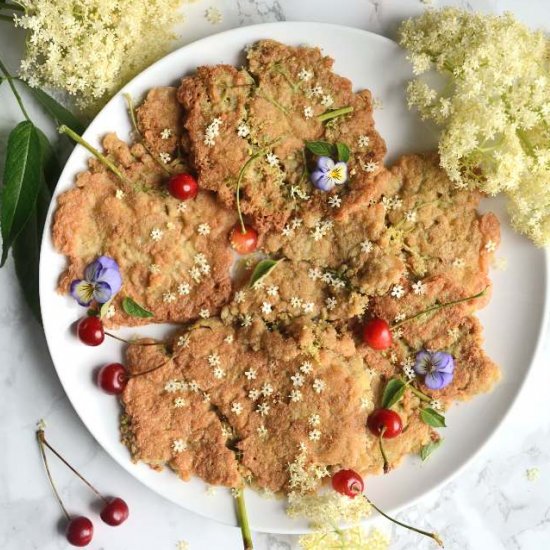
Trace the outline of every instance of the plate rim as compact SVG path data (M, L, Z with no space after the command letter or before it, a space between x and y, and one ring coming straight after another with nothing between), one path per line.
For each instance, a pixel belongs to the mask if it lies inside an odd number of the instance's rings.
M442 480L424 492L391 510L393 514L415 505L451 482L467 468L486 448L494 439L516 407L519 400L526 391L527 383L532 377L536 367L540 366L544 343L544 335L550 327L550 289L549 285L550 255L547 249L541 249L544 259L544 272L541 276L545 291L543 307L535 345L531 351L529 365L504 414L490 429L481 445L462 462L458 467ZM237 27L209 35L181 46L162 57L136 75L114 94L89 123L82 135L90 141L89 131L103 111L119 100L120 96L159 64L182 55L183 51L191 46L197 47L214 39L218 40L228 35L238 35L245 29L249 31L265 31L269 33L270 29L283 27L296 28L312 27L361 35L399 47L395 41L385 36L367 30L340 24L309 21L278 21ZM43 328L48 351L58 379L72 408L89 433L106 454L137 481L158 495L190 513L194 513L223 525L236 526L235 522L231 523L214 515L191 509L168 495L159 492L147 481L136 475L130 466L134 464L123 462L113 455L102 445L74 402L76 397L68 392L63 379L54 360L50 342L49 331L44 323ZM46 292L52 292L51 288L46 287L46 267L43 268L42 257L48 243L55 206L54 201L59 194L55 189L50 203L40 247L39 282L39 291L41 310ZM269 527L265 528L253 526L255 531L279 534L302 534L310 531L299 527L294 529ZM76 144L66 161L56 184L67 177L66 173L73 157L81 146ZM364 519L365 524L371 522L375 516Z

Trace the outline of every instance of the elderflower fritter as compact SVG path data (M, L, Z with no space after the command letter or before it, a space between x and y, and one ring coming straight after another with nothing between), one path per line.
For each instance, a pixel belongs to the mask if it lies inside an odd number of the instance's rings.
M60 88L77 97L77 102L84 107L98 108L128 80L167 52L171 42L175 37L172 28L181 18L178 11L182 0L118 0L110 3L100 0L21 0L20 4L25 8L25 14L14 18L16 25L28 31L25 56L21 63L20 74L30 85Z
M422 118L433 121L442 127L439 148L441 165L458 188L477 188L489 194L504 192L508 195L512 225L539 245L550 244L550 114L548 64L549 39L541 32L531 31L508 13L498 16L473 13L453 8L429 10L419 17L403 22L400 31L400 43L407 49L415 74L420 75L432 67L447 80L437 91L420 78L413 80L408 87L409 105L418 109Z

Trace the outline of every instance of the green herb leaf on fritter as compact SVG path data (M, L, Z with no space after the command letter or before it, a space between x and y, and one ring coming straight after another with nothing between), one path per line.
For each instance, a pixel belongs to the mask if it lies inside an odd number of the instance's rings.
M264 259L260 261L255 267L250 278L249 285L251 288L259 281L267 276L276 266L281 260Z
M125 313L133 317L144 318L148 318L153 317L153 313L149 311L140 305L131 298L129 297L125 297L122 302L122 307Z
M8 140L6 161L3 180L1 215L2 251L0 266L4 265L10 247L21 232L33 213L36 201L41 185L41 150L39 136L35 126L29 121L22 121L10 133Z
M314 141L310 142L306 142L306 148L312 153L318 156L332 157L335 151L334 146L330 143L322 141Z
M344 162L348 162L348 161L350 157L350 150L349 148L346 144L339 142L336 145L338 160L339 161Z
M444 440L440 439L436 441L433 441L423 446L420 451L420 456L422 460L423 461L427 460L430 455L436 450L440 447Z
M390 408L398 402L403 396L406 388L406 384L402 380L396 379L391 379L387 383L383 393L381 405L382 408Z
M446 427L445 421L445 417L437 412L431 408L423 408L420 412L420 416L423 422L433 427L439 428L440 427Z

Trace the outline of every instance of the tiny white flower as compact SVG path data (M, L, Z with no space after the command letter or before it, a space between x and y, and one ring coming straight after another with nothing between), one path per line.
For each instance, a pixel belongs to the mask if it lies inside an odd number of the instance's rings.
M309 432L308 436L311 441L317 441L319 440L321 436L321 432L317 429L314 429Z
M417 218L417 215L416 211L412 210L405 212L405 217L406 221L411 222L415 222Z
M404 366L403 368L403 372L405 376L408 380L413 380L416 376L416 374L412 366Z
M298 402L302 400L303 396L301 391L296 389L294 389L290 392L289 397L290 401L293 402Z
M248 395L249 399L254 400L260 399L259 398L261 394L260 390L256 389L251 389L248 393Z
M325 304L328 311L331 311L335 309L337 305L337 301L336 298L332 297L328 297L325 301Z
M188 386L189 390L195 393L197 393L199 390L200 389L198 384L195 380L191 380L188 384Z
M159 274L161 271L161 269L159 265L157 264L150 264L149 269L149 271L153 274Z
M426 290L426 286L425 285L422 281L419 280L411 286L414 294L417 295L421 295L425 294Z
M271 384L265 382L261 389L261 392L264 397L268 397L273 394L274 390Z
M249 370L245 371L244 375L248 380L252 380L256 379L257 375L257 373L255 369L251 368Z
M235 303L237 303L238 304L243 302L245 298L245 291L241 290L240 290L235 293L234 298Z
M305 374L308 374L312 372L313 370L313 366L310 362L306 361L302 363L302 364L300 367L300 371Z
M176 380L170 380L164 385L164 390L169 393L173 393L181 390L182 386L180 382Z
M178 293L180 296L189 295L190 293L191 288L189 283L180 283L178 287Z
M405 291L402 285L397 284L393 286L391 292L391 296L397 299L401 298L405 295Z
M400 313L395 317L394 322L397 323L405 319L406 317L407 316L403 313Z
M304 221L300 218L295 218L290 222L291 224L292 229L297 229L301 227L303 222Z
M322 87L319 85L318 85L313 88L312 87L311 93L313 96L318 97L322 96L324 92Z
M288 237L292 235L293 234L293 230L287 225L285 225L282 230L281 232L282 236Z
M241 122L238 127L237 129L237 133L239 137L241 137L246 138L250 133L250 129L248 125L244 122Z
M308 269L308 277L312 280L314 281L322 277L323 273L321 269L317 267L313 268Z
M225 377L225 371L221 367L217 367L213 370L213 374L216 379L221 379Z
M320 415L318 414L313 414L309 416L308 421L308 422L311 426L316 427L320 425L320 420L321 422Z
M171 162L171 155L165 152L161 152L159 156L161 160L164 164L167 164Z
M368 253L372 251L374 246L373 246L372 242L368 240L364 240L360 245L361 251L364 253Z
M199 316L204 319L208 319L210 316L210 311L206 308L204 308L199 311Z
M178 398L175 398L173 403L175 408L181 408L185 406L186 404L186 403L185 399L181 397L176 397Z
M273 296L273 297L278 295L279 287L274 285L269 285L271 286L268 286L266 291L269 296Z
M310 119L314 116L314 112L312 107L310 106L306 106L303 111L304 116L304 118L309 119Z
M302 308L303 312L307 314L308 313L313 313L315 304L312 302L305 302L304 304L303 302Z
M279 161L278 157L274 153L270 152L266 155L266 160L270 166L274 167L278 165Z
M364 148L369 146L370 142L370 140L369 136L365 135L361 135L358 139L358 147L360 148Z
M328 107L332 106L334 102L333 97L329 94L327 94L323 96L321 100L321 105Z
M232 412L238 416L242 413L243 409L243 406L238 402L233 402L231 406L231 412Z
M257 406L256 411L258 413L262 416L266 416L269 414L270 406L264 403L262 403Z
M312 79L313 77L313 71L302 68L298 74L299 81L300 80L306 82Z
M495 242L491 240L488 240L484 247L486 251L490 252L494 252L496 250L497 246Z
M231 334L230 334L224 338L224 342L230 344L234 342L234 336Z
M302 300L299 298L295 296L292 296L290 300L291 307L301 309L302 305Z
M165 128L161 131L160 135L161 139L166 140L170 138L173 134L172 130L169 128Z
M151 239L158 242L162 238L163 234L163 231L156 227L151 230L150 235Z
M220 356L216 353L211 353L213 354L208 355L207 360L209 365L212 366L218 366L222 363L221 362Z
M187 448L187 443L182 439L177 439L172 442L172 449L174 453L178 454L186 450Z
M329 205L333 208L340 208L342 201L340 197L336 195L333 195L329 197L328 201Z
M125 197L125 192L121 189L117 189L115 193L115 195L116 199L121 200Z
M252 316L248 314L245 314L241 319L241 326L245 328L251 326L252 322Z
M268 435L268 431L264 425L262 425L258 427L256 431L257 431L258 436L262 438L267 436Z
M201 282L202 278L202 274L200 268L196 266L193 266L188 272L194 282L198 283Z
M260 290L264 288L265 287L265 283L262 279L258 280L254 283L253 288L256 290Z
M163 294L163 302L169 304L175 302L177 298L176 299L176 295L172 292L167 292Z
M293 375L290 377L293 384L293 385L298 387L302 386L304 382L304 378L301 374L297 373L294 375Z
M312 385L313 388L315 392L319 394L320 393L324 391L326 385L324 381L320 379L315 379Z
M176 208L178 212L182 212L186 211L188 206L187 203L183 202L180 202Z
M205 236L210 234L211 230L210 225L207 223L201 223L197 228L197 233L200 235Z
M177 346L180 347L187 348L189 345L189 335L187 334L180 336L179 337L177 341Z
M273 311L272 305L268 302L264 301L262 304L261 310L264 315L268 315L272 313Z
M434 410L438 411L442 410L442 406L441 402L437 399L432 399L429 404L430 408L434 409Z
M378 166L377 162L370 161L366 163L362 161L361 162L361 167L364 171L368 173L371 173L375 172Z

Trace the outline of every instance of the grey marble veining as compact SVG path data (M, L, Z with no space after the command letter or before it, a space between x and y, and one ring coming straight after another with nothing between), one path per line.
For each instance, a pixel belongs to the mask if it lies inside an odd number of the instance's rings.
M16 283L13 267L10 262L0 273L0 546L4 550L58 550L68 547L56 527L61 514L52 496L44 474L34 436L35 423L41 416L48 419L50 435L103 491L123 495L132 505L132 521L118 529L98 527L96 538L90 547L96 550L174 550L178 540L188 540L191 549L220 549L237 550L241 547L239 530L219 525L180 509L146 489L114 462L96 443L73 411L55 374L41 331L24 304ZM550 385L550 369L542 367L537 370L505 425L472 464L450 483L400 514L398 519L439 530L449 550L544 550L550 547L550 411L547 398ZM180 44L224 29L269 21L294 20L324 21L355 26L393 37L399 22L426 9L426 5L418 0L207 0L184 7L188 20L181 30ZM472 0L444 1L433 0L432 6L452 5L486 11L510 10L527 23L550 30L547 0ZM62 494L72 512L90 513L94 502L85 488L54 462L53 467ZM392 550L431 550L435 546L431 542L377 520L376 524L392 535ZM5 147L5 130L20 118L17 106L4 86L0 91L0 146ZM17 59L23 36L2 27L0 43L3 58L13 65ZM296 537L255 534L258 550L290 550L296 547ZM204 20L203 11L210 5L218 6L225 17L220 25L214 26ZM541 478L529 482L525 471L537 467ZM550 358L548 346L543 357L547 365Z

